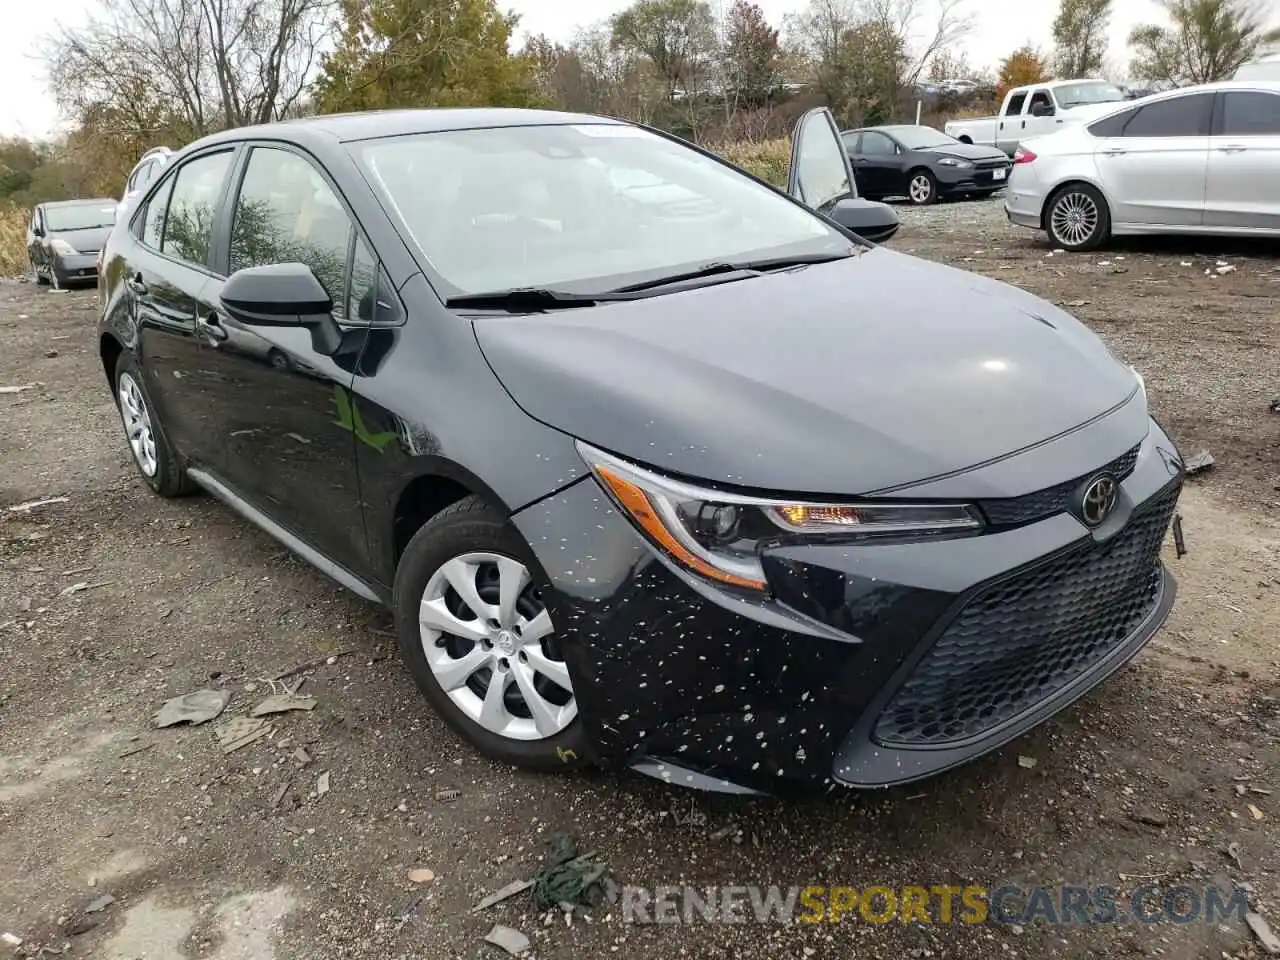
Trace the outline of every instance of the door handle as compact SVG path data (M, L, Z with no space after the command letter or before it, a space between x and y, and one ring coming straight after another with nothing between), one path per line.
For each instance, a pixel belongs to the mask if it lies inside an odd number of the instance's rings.
M196 316L196 325L198 330L216 344L228 340L228 332L221 324L216 315L211 314L207 317Z
M129 290L138 296L146 296L148 292L148 288L142 278L140 273L127 279L126 284Z
M1122 148L1116 148L1108 148L1101 151L1104 156L1118 156L1126 154L1128 151Z
M1248 148L1244 145L1240 144L1228 144L1230 145L1225 145L1218 148L1219 152L1232 153L1243 152Z

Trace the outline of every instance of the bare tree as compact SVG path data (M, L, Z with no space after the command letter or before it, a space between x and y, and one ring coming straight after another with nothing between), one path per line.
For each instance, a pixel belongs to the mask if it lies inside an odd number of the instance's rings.
M49 40L48 63L52 89L60 106L77 119L105 109L140 128L159 122L185 126L193 137L224 128L281 119L295 109L310 80L319 49L332 27L333 0L101 0L97 11L82 28L63 28Z

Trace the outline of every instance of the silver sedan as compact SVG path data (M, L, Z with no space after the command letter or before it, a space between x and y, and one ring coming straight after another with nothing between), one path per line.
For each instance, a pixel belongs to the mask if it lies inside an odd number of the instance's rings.
M1280 226L1280 81L1228 81L1184 88L1133 101L1097 120L1023 142L1016 153L1005 200L1005 212L1012 223L1047 232L1054 245L1070 250L1089 250L1103 245L1111 236L1145 234L1278 235Z

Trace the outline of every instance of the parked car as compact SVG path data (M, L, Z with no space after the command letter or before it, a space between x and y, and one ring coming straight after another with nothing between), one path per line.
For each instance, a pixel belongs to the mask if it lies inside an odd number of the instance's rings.
M987 752L1061 710L1132 658L1168 616L1175 588L1159 557L1185 473L1173 443L1149 416L1142 380L1069 314L1014 287L872 245L811 208L840 211L853 177L829 111L810 111L796 127L789 197L708 153L660 132L608 118L521 109L365 112L229 130L186 147L144 195L106 252L101 357L140 476L161 496L206 489L350 590L392 609L402 654L425 699L487 756L534 769L563 769L593 762L721 791L764 792L791 781L873 787L925 777ZM628 186L658 178L709 202L704 216L672 220ZM291 363L273 366L251 337L287 354ZM880 216L883 204L842 208Z
M1254 60L1239 67L1232 79L1239 81L1280 81L1280 52L1274 52L1259 57Z
M860 195L869 198L904 195L915 205L926 205L948 196L988 196L1005 186L1012 163L1007 155L995 148L963 143L928 126L916 125L887 125L846 131L841 136L852 162Z
M949 122L944 125L944 132L962 142L997 147L1011 157L1021 141L1049 133L1062 127L1089 120L1109 111L1112 104L1126 101L1126 94L1122 89L1104 80L1058 80L1056 81L1012 88L1005 96L999 114L990 117L970 118Z
M147 151L141 156L129 174L120 202L122 207L128 207L137 197L158 175L174 152L168 146L158 146Z
M1026 142L1018 151L1005 202L1006 213L1013 223L1047 232L1053 243L1069 250L1094 249L1116 234L1179 234L1280 235L1280 194L1273 186L1280 163L1280 82L1229 81L1178 89L1129 104L1094 122Z
M72 283L97 281L98 255L115 223L116 201L108 198L89 199L41 203L34 208L27 232L27 243L30 277L40 285L51 283L58 287L64 287Z

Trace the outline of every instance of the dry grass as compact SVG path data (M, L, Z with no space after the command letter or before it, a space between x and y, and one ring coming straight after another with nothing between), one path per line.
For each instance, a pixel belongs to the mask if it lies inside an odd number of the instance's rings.
M783 189L787 184L791 146L788 138L758 142L734 142L715 148L715 152L758 177ZM0 201L0 276L12 276L22 274L27 268L26 234L29 212L25 209L4 201Z
M757 177L783 189L787 187L791 148L790 139L783 138L755 143L751 142L739 142L726 144L712 149L726 160L745 169Z
M10 203L0 201L0 276L12 276L22 274L27 269L26 231L29 215L27 210Z

